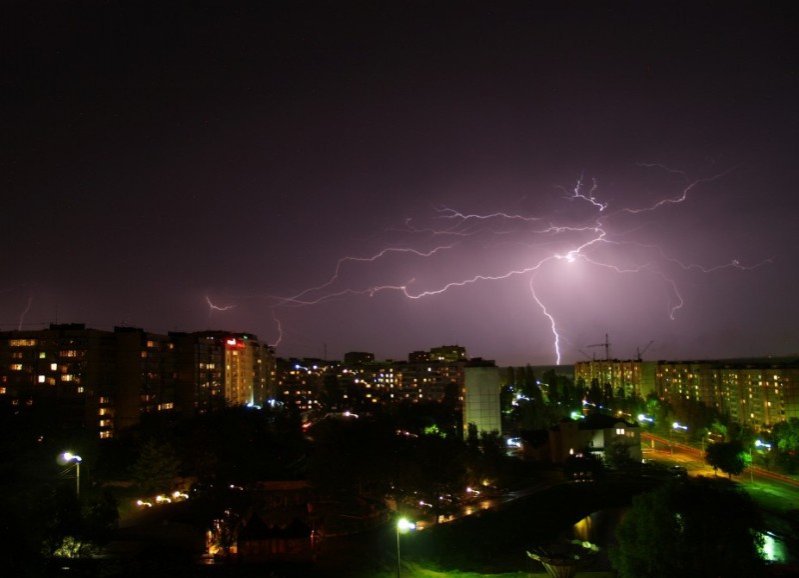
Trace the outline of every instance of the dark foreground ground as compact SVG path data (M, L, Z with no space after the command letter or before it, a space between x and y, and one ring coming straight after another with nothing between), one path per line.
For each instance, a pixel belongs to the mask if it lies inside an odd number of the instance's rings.
M542 567L527 557L525 552L530 548L574 535L576 523L594 511L613 512L628 505L632 496L651 487L654 482L647 480L593 484L561 484L509 503L497 510L487 510L451 523L431 527L402 536L401 549L404 577L460 576L465 578L487 574L524 575L530 572L543 573ZM207 565L197 565L195 554L182 550L175 544L168 546L154 544L125 559L51 568L51 574L61 576L145 577L149 578L195 576L291 578L296 577L386 578L396 575L396 536L393 525L385 525L367 532L328 539L321 543L315 563L251 565L239 563ZM606 548L612 538L613 519L604 524L595 516L590 523L578 526L581 539L589 539ZM596 571L609 571L606 555L600 554L590 569ZM167 536L171 530L163 528Z

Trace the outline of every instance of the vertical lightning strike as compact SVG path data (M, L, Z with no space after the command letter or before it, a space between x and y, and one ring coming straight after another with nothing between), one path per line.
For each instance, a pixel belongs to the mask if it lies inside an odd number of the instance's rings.
M281 343L283 339L283 329L282 324L280 320L277 316L273 308L272 310L272 317L276 324L278 335L277 339L275 343L268 345L275 350Z
M22 311L19 317L18 330L21 331L23 327L25 317L30 310L33 302L33 297L29 295L27 302L26 308Z
M553 315L549 313L548 309L538 296L535 290L533 277L531 277L529 284L532 296L540 308L543 314L549 319L551 331L554 337L554 348L556 356L556 365L561 365L560 337L557 328L555 319Z

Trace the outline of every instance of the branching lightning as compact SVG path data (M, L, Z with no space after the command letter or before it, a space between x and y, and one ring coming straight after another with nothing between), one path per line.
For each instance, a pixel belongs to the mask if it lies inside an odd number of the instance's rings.
M572 188L556 187L565 194L557 198L558 208L543 214L526 214L522 211L469 212L446 206L433 207L433 214L425 219L406 219L401 226L384 230L385 234L396 238L385 247L362 256L351 255L340 258L326 281L288 296L271 296L270 301L279 335L275 347L282 341L283 327L273 311L278 308L307 307L334 300L392 292L411 300L430 298L478 284L523 279L527 282L531 297L547 321L553 337L553 351L556 363L562 362L562 327L557 320L557 312L537 288L539 282L551 274L554 263L584 263L587 267L608 270L620 275L650 275L663 284L667 294L666 311L673 320L686 302L672 273L681 271L708 274L727 269L749 271L772 262L769 258L754 264L744 264L738 258L711 265L685 262L673 256L658 244L638 242L629 238L633 232L646 229L650 223L636 219L636 215L651 214L665 207L686 204L704 185L725 178L733 169L706 177L691 180L686 172L655 163L638 164L642 169L663 171L679 182L676 191L634 205L616 204L602 198L598 179L590 179L589 185L581 174ZM502 249L512 256L513 265L503 265L504 260L456 259L482 252ZM395 267L399 262L414 271L403 281ZM226 311L234 306L217 307L206 297L210 310ZM448 238L449 244L434 243L436 238ZM522 247L521 251L506 251L507 247Z
M348 262L360 262L365 263L374 262L392 253L411 254L421 257L429 257L441 251L451 249L452 245L447 246L439 246L427 251L423 251L412 248L398 247L391 247L384 249L369 257L344 257L338 260L334 273L327 281L321 285L306 289L291 297L285 298L286 303L302 304L307 305L321 302L319 300L311 301L303 301L303 297L311 293L316 292L331 286L338 281L344 264ZM341 292L333 294L329 297L345 295L351 293L348 289ZM357 294L360 293L373 294L374 291L367 290L363 292L353 292Z
M234 304L224 305L220 306L213 303L209 296L205 296L205 300L209 308L209 315L214 311L219 311L221 312L228 311L235 308L237 306Z
M608 208L608 203L603 203L597 200L594 194L598 189L598 183L596 179L592 179L592 185L587 193L583 193L584 188L583 181L583 175L581 175L572 190L572 195L565 198L573 200L578 199L584 200L594 206L601 212ZM561 187L561 190L567 191Z

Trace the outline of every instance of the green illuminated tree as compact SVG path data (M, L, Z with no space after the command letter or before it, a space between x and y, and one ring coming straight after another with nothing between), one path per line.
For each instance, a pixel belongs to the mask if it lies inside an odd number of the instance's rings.
M617 545L611 549L610 558L619 578L658 578L666 576L722 576L726 578L742 578L763 575L763 563L759 555L762 539L754 530L760 526L760 517L756 507L749 496L724 480L704 479L700 478L687 483L676 483L663 486L652 492L634 497L631 508L617 529Z
M721 442L712 444L707 447L705 459L707 463L716 470L720 469L730 477L741 474L746 466L746 461L741 443L736 440L731 442Z
M772 431L772 438L774 442L775 449L773 458L784 472L791 473L795 473L799 468L799 433L799 419L795 418L790 418L789 420L775 424Z

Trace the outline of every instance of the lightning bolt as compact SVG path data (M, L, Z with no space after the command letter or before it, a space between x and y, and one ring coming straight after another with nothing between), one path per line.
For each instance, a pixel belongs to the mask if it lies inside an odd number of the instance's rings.
M682 171L670 169L664 165L655 163L640 163L639 166L646 167L656 167L664 170L670 173L681 175L685 183L684 187L678 195L674 197L662 199L647 207L639 208L625 208L621 210L631 214L636 214L653 211L665 205L672 204L679 204L686 201L690 192L701 184L712 182L722 178L726 176L735 169L731 168L721 173L705 178L689 181L687 175Z
M18 326L18 330L21 331L23 327L25 317L30 310L33 302L33 297L29 295L25 309L20 313Z
M285 298L285 303L306 304L304 305L319 303L319 300L307 301L303 301L303 298L310 293L317 292L333 285L339 278L344 264L349 262L372 263L390 254L412 254L423 258L432 256L441 251L451 249L452 245L439 246L427 251L423 251L412 248L402 247L391 247L384 249L369 257L353 257L349 256L339 259L334 272L330 278L324 284L306 289L291 297ZM374 292L374 288L371 290L366 290L362 292L352 291L347 290L337 293L332 294L331 297L349 294L369 294Z
M687 203L701 186L725 178L733 169L698 179L690 179L686 172L655 163L640 163L639 167L660 171L679 179L676 192L638 206L615 206L601 199L598 179L587 181L582 174L570 189L557 187L564 195L559 202L578 203L591 210L590 215L553 212L557 219L517 211L469 212L446 206L433 207L433 214L421 225L408 217L401 226L385 230L402 237L403 242L397 242L364 256L346 256L339 258L329 277L320 284L306 288L291 296L270 296L273 316L279 332L278 343L282 340L283 328L274 312L277 308L314 306L329 301L354 297L373 297L379 293L395 292L410 300L430 298L480 283L499 282L516 278L526 278L531 297L547 322L553 338L553 349L556 363L561 364L563 335L554 310L536 290L538 277L543 274L545 265L560 261L568 264L577 262L623 275L648 275L656 277L666 288L666 313L673 320L686 303L673 274L680 271L708 274L728 269L751 271L772 262L771 258L752 264L745 264L737 259L710 265L685 262L668 254L660 245L641 243L626 238L647 223L620 230L634 216L653 213L665 207ZM498 271L485 270L489 265L467 265L473 269L469 274L453 276L444 259L456 249L471 251L502 247L508 245L525 247L518 263ZM432 262L428 268L435 271L432 280L430 274L415 277L399 283L380 278L383 268L392 264L397 257ZM378 278L355 285L347 280L357 274ZM434 237L448 238L449 243L430 247ZM234 306L218 307L206 299L211 310L226 310Z
M268 345L275 350L281 343L283 339L283 329L282 324L280 320L277 316L273 308L272 313L273 319L276 325L278 335L277 339L275 343Z
M597 200L594 194L598 189L598 183L596 179L592 179L592 185L587 194L582 193L584 189L583 182L583 175L581 175L571 192L572 192L571 196L565 197L570 200L579 199L583 200L594 206L601 212L608 208L608 203L603 203ZM559 188L565 192L568 192L561 187Z
M209 296L205 295L205 300L209 308L209 315L214 311L222 311L220 312L229 311L237 306L234 304L220 306L213 303Z
M552 314L550 314L546 306L537 295L534 285L534 279L531 277L529 284L530 290L533 298L540 308L544 316L547 317L550 323L550 328L554 338L554 348L556 359L556 365L560 365L561 363L560 338L555 319Z

